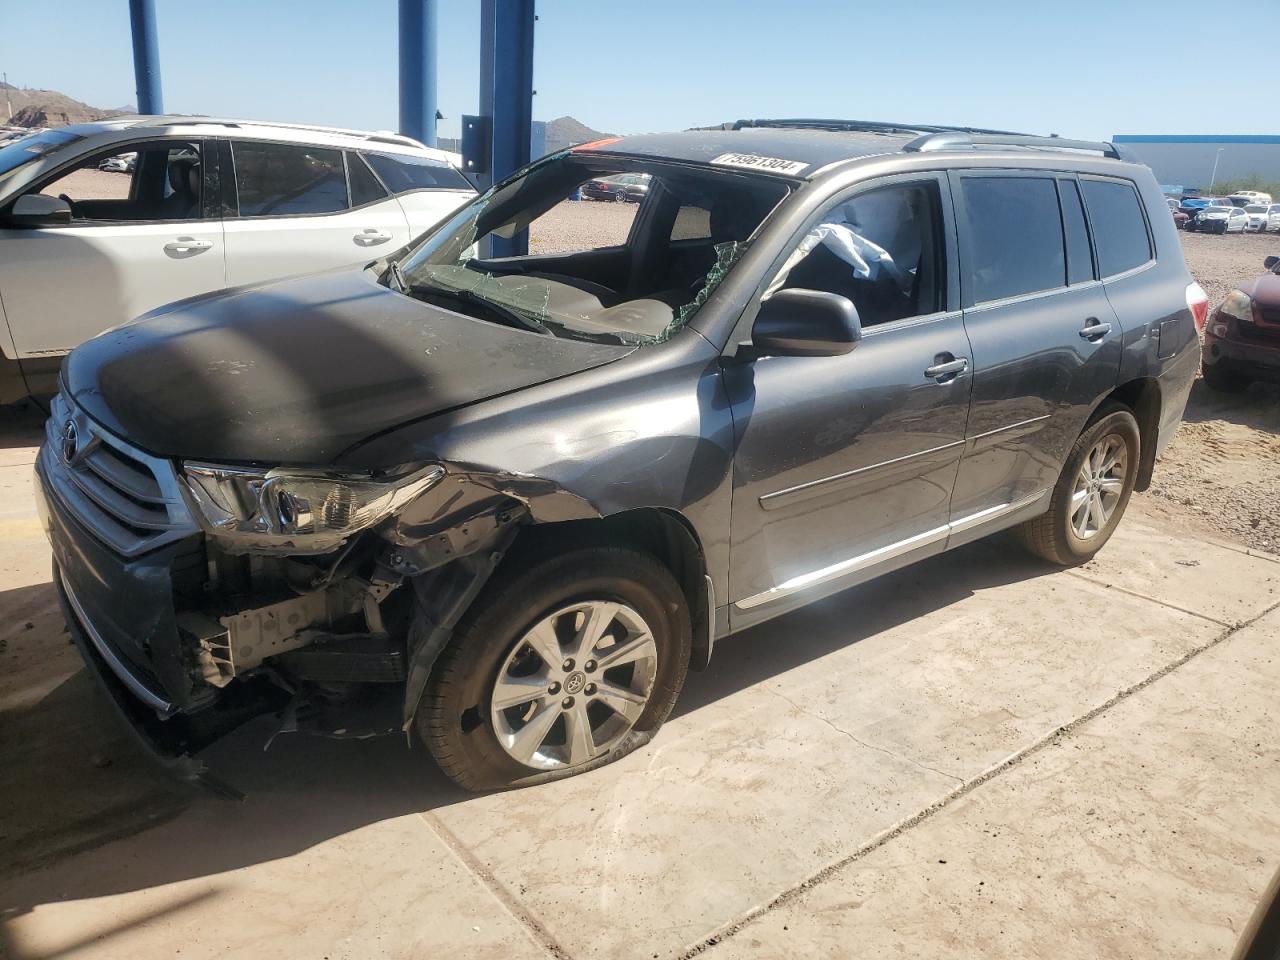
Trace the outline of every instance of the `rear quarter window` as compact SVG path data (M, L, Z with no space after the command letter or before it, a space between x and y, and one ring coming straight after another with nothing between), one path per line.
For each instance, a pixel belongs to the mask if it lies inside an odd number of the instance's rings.
M391 192L397 194L419 189L471 189L471 185L459 171L445 164L414 156L370 153L363 155L378 176Z
M1084 179L1082 185L1093 233L1101 273L1103 277L1114 275L1145 264L1152 259L1151 243L1138 194L1132 184L1125 182Z

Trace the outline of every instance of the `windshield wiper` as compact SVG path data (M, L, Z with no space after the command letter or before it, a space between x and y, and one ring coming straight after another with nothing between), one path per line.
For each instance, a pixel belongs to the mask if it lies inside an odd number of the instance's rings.
M458 302L479 307L500 317L507 325L550 336L552 331L545 325L539 321L502 304L477 295L469 290L451 288L418 282L410 284L406 292L413 296L425 295L454 300Z
M409 294L409 285L405 278L398 261L393 260L389 262L388 273L388 286L393 287L399 292L403 294Z

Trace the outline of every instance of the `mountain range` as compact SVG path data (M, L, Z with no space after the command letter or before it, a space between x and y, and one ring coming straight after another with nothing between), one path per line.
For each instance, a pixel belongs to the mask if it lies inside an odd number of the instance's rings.
M63 126L137 112L136 107L129 105L112 108L98 108L74 99L58 91L17 87L11 84L0 83L0 92L6 96L12 115L8 122L13 126L32 128ZM569 115L546 122L546 144L549 151L574 144L602 138L609 135L593 129ZM451 142L446 149L458 149Z

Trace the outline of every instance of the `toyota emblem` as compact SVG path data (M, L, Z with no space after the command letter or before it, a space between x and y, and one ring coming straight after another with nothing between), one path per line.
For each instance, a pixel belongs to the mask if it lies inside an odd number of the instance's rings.
M61 434L61 454L64 461L68 466L72 464L78 451L78 431L74 420L68 419L64 424Z

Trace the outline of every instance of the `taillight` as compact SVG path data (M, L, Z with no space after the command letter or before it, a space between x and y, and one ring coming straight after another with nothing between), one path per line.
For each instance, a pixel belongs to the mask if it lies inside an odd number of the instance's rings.
M1203 331L1208 317L1209 301L1206 293L1197 282L1192 282L1185 288L1186 303L1193 316L1195 327L1198 332Z

